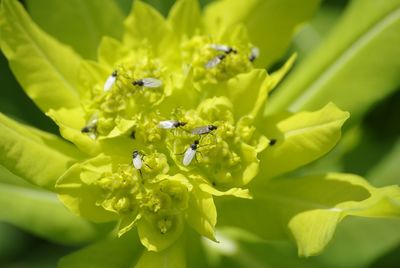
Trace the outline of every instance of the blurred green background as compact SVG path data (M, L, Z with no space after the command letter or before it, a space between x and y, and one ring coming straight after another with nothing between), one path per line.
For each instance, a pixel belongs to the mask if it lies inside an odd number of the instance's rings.
M340 225L334 239L322 255L307 259L299 259L296 254L296 250L292 244L278 243L264 244L242 242L241 247L241 253L234 256L222 256L219 261L221 267L361 267L400 267L400 222L395 220L377 220L371 221L367 219L349 218ZM360 123L352 127L344 137L343 143L351 145L342 159L340 169L345 172L350 172L358 174L370 180L373 185L380 186L391 184L399 184L400 178L394 179L400 172L400 126L399 122L400 108L400 90L395 90L392 94L374 105ZM25 267L30 268L36 267L40 268L55 267L59 258L77 249L76 248L57 245L27 233L6 223L0 223L0 267L7 268ZM5 57L1 53L0 58L1 84L0 112L18 120L58 135L58 130L55 124L40 111L21 89L8 67ZM308 54L313 52L337 21L345 9L349 1L343 0L326 0L313 19L305 25L296 35L290 48L288 55L293 51L298 51L299 57L295 69ZM146 0L165 15L174 1L170 0ZM327 169L326 163L331 163L335 156L335 150L312 167L316 169ZM132 0L116 0L125 14L129 12ZM275 70L282 63L278 63L270 69ZM211 0L201 0L203 6ZM30 11L28 1L22 1ZM44 29L52 35L51 29ZM332 171L332 164L328 167ZM36 20L39 25L41 20Z

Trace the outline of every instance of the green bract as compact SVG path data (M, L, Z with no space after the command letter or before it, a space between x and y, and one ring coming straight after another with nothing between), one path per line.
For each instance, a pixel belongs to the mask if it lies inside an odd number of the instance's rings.
M30 19L17 1L3 0L1 4L1 46L16 76L28 94L46 114L56 122L63 137L74 144L79 150L53 136L47 136L0 116L2 164L17 175L35 184L55 191L65 206L75 214L94 222L116 222L115 237L132 235L131 229L136 227L139 241L147 250L137 263L137 267L162 266L171 257L177 266L184 266L184 245L189 226L201 235L216 242L217 206L221 208L218 214L221 224L245 228L264 239L283 238L289 229L298 245L300 256L318 254L331 238L338 222L348 215L367 216L398 216L400 212L400 190L396 186L380 189L374 188L354 175L334 174L295 178L278 178L319 158L331 150L340 138L342 125L350 116L331 103L314 111L306 111L293 114L283 111L275 111L263 117L268 95L291 68L296 56L291 56L280 69L270 74L261 68L280 57L296 25L309 16L317 5L318 1L305 1L303 10L284 24L276 42L273 35L263 38L251 16L259 23L268 23L270 18L264 18L261 13L269 6L261 4L260 10L254 10L259 1L250 1L242 6L230 0L220 1L207 7L203 17L196 0L181 0L176 2L166 20L157 11L140 1L135 1L132 12L125 21L125 32L121 41L105 36L98 47L97 61L83 59L71 49L40 30ZM61 267L73 266L75 256L83 259L88 249L61 261ZM337 196L318 196L312 191L328 192L331 186ZM102 242L98 248L107 248ZM38 165L29 164L31 160Z

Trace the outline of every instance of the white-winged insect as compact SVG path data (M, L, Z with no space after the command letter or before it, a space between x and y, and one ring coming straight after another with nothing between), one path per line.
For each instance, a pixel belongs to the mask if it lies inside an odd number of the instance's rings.
M132 161L134 168L138 170L142 178L142 173L141 168L142 170L143 163L142 158L144 157L138 152L140 151L134 150L132 154Z
M203 135L208 134L217 129L218 127L214 125L205 125L207 126L203 126L195 128L191 130L191 134L198 135Z
M217 51L219 51L223 52L227 54L234 53L235 53L236 55L237 51L231 47L227 45L217 44L210 44L209 47Z
M162 86L162 81L158 79L154 78L144 78L142 79L136 80L132 82L133 86L137 86L149 88L157 88Z
M222 62L223 58L224 60L226 56L225 54L220 54L216 56L210 60L205 64L205 68L208 69L214 68L215 67Z
M142 168L143 164L142 159L142 157L139 152L140 151L134 150L132 154L132 162L134 167L139 170Z
M145 155L144 154L139 152L138 150L134 150L132 154L132 163L135 169L137 169L139 172L141 177L143 177L142 172L142 168L144 163L148 168L152 169L151 168L144 160Z
M196 154L199 144L199 140L195 140L189 147L185 152L183 158L182 163L184 166L188 166L192 161L194 157L195 159Z
M172 129L185 126L188 123L175 120L166 120L164 121L160 121L158 125L159 128L164 129Z
M249 55L249 60L250 62L254 62L259 56L260 55L260 51L258 47L252 47L251 50L250 57Z
M118 73L115 69L115 72L114 70L110 76L109 76L104 84L103 90L105 91L103 92L106 92L110 90L115 83L118 75Z
M81 129L81 133L89 134L87 135L93 140L97 138L97 128L98 118L97 114L94 114L89 120L85 126Z

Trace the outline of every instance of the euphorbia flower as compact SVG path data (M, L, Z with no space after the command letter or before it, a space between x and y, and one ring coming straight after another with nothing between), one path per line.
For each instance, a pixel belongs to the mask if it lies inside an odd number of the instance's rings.
M308 111L292 114L277 110L274 116L262 117L268 94L279 82L290 68L295 58L291 57L282 68L271 74L257 67L266 62L264 46L256 42L245 24L236 25L217 15L222 3L210 7L203 19L196 0L178 0L166 20L152 7L136 0L132 12L125 21L126 30L122 42L105 36L100 45L97 62L82 60L69 48L61 45L34 26L19 4L11 0L3 0L2 5L2 48L22 85L35 102L59 125L62 136L77 146L83 153L77 155L55 184L55 190L66 207L79 216L94 222L117 222L116 238L137 231L142 245L147 249L138 263L142 265L159 264L166 255L172 255L176 263L182 263L186 235L191 228L201 235L218 242L215 232L218 217L221 226L234 226L249 230L264 239L286 237L286 228L291 231L298 245L300 255L318 254L331 238L338 222L348 215L369 216L390 216L399 214L400 190L395 186L377 189L367 184L362 178L347 174L328 174L293 177L286 174L317 159L331 150L339 139L342 125L350 115L329 102L318 111ZM49 66L24 61L23 57L33 48L24 49L26 31L37 44L60 50L37 56L42 60L54 64L57 69L38 79L29 77L27 71L35 75L35 70ZM60 53L69 63L60 62ZM22 30L17 27L21 24L27 27ZM19 168L11 163L8 168ZM47 82L52 86L42 87ZM39 84L31 84L32 79Z

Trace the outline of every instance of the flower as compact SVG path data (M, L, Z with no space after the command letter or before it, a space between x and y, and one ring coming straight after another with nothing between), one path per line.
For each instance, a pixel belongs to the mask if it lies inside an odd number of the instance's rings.
M63 174L50 189L55 190L66 207L77 215L94 222L118 222L115 233L119 237L127 236L136 227L140 242L147 250L138 262L143 265L152 259L155 264L167 254L171 254L180 262L183 256L185 235L190 227L201 235L216 242L217 206L219 224L247 229L265 240L285 236L288 227L297 242L300 255L310 256L319 253L331 239L337 224L347 215L368 216L398 215L400 192L397 186L375 189L358 176L338 173L292 177L286 174L317 159L331 150L339 139L342 126L349 116L332 103L327 104L319 110L293 114L283 111L265 117L263 113L268 95L290 69L295 59L295 54L276 72L269 74L263 69L257 68L258 61L266 62L264 46L247 25L230 23L219 13L222 3L210 8L202 22L198 1L190 0L177 1L166 21L154 8L136 0L132 12L125 21L126 32L122 41L107 37L100 43L97 62L82 59L73 51L41 32L34 26L16 1L4 0L2 4L2 48L29 95L58 125L62 136L83 151L62 167ZM57 52L39 55L47 75L38 79L26 74L41 66L31 66L24 61L24 43L37 43L26 51L42 47L59 48ZM69 64L60 63L59 52ZM223 26L216 30L212 22ZM27 27L21 31L19 23ZM42 86L48 79L50 86Z
M181 1L172 11L168 21L164 21L156 11L141 2L135 4L132 15L127 18L128 34L122 43L109 38L103 40L100 49L99 62L84 62L79 72L81 80L81 106L70 109L49 110L48 114L60 125L62 135L96 157L72 166L57 182L56 189L65 205L79 215L94 221L119 220L118 235L122 235L136 225L142 244L150 251L162 251L181 237L186 222L202 235L216 241L214 230L217 219L213 196L230 195L241 198L252 198L244 187L258 174L259 164L258 155L268 147L270 140L257 131L256 125L269 91L275 86L292 64L294 57L277 73L269 76L265 70L252 67L257 54L251 59L253 46L247 37L243 25L228 30L219 37L214 37L191 23L196 28L173 32L174 18L190 5L198 8L195 1ZM155 28L163 30L160 34L145 28L145 36L135 32L143 22L140 18L152 19ZM73 123L69 124L71 112L76 114ZM253 87L255 92L248 92L248 87ZM245 104L241 98L249 98Z

